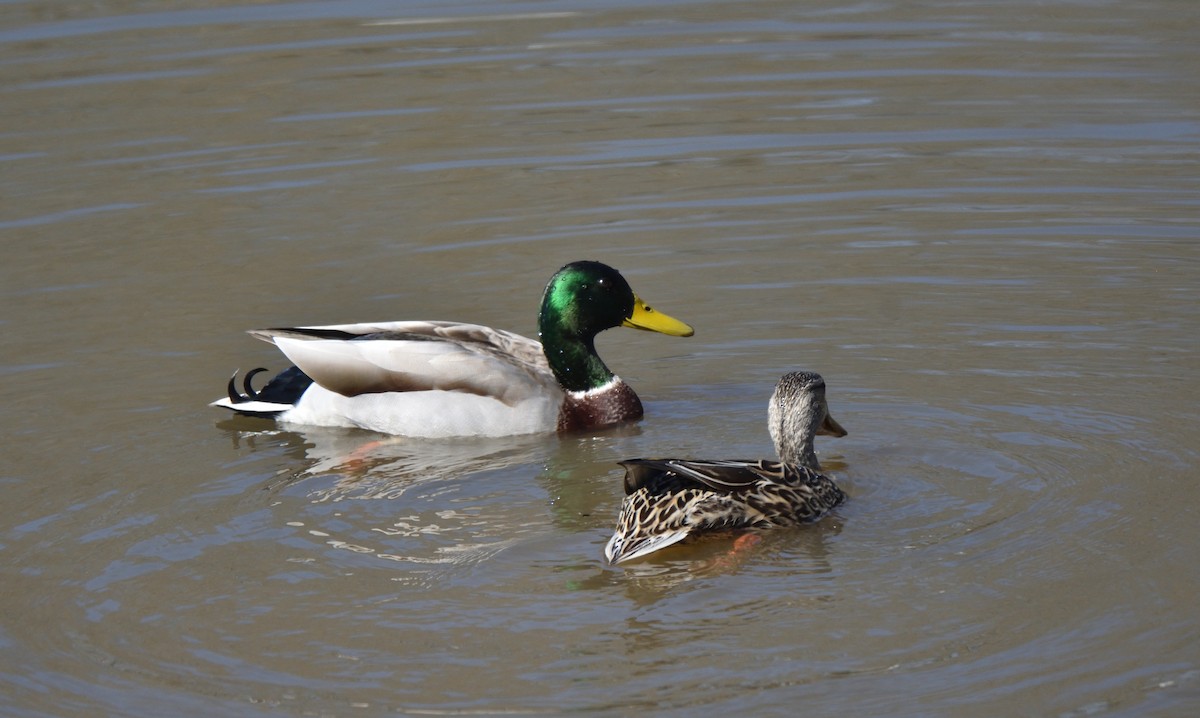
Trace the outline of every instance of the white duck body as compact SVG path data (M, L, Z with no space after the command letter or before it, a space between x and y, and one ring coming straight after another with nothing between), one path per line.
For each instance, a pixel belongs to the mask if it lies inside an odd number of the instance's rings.
M467 435L496 436L554 431L564 395L549 367L539 342L513 333L479 325L444 321L400 321L369 324L352 324L286 329L253 330L250 334L276 345L297 367L315 381L293 405L259 402L234 404L228 397L212 403L238 411L275 412L278 421L290 424L354 427L385 433L430 438Z
M545 288L538 317L538 341L486 326L447 321L406 321L255 330L250 334L276 345L294 363L257 391L249 384L257 369L245 375L240 392L231 378L225 397L212 404L243 414L271 417L290 424L353 427L413 437L496 436L532 433L589 431L643 418L643 407L635 392L607 368L594 349L594 337L601 331L620 326L691 337L693 328L644 304L615 269L599 262L581 261L567 264L555 274Z

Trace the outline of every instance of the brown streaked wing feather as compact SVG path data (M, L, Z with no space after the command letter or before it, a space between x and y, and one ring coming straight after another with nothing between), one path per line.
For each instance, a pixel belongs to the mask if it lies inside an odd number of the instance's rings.
M781 481L785 476L783 465L778 462L765 460L694 460L672 459L631 459L619 463L626 468L625 485L626 494L630 494L665 474L673 474L697 487L719 492L732 492L746 489L761 481Z
M673 476L664 476L659 479L668 483L675 483L675 490L652 493L647 490L638 491L628 496L622 506L615 531L610 543L616 550L613 560L620 561L643 552L653 552L680 541L699 527L693 520L696 504L704 502L711 497L710 493L700 489L680 487Z
M794 525L816 521L845 500L845 494L829 477L803 466L783 465L783 475L780 480L763 483L744 495L747 505L761 514L764 522L772 525L783 526Z
M682 540L686 536L703 530L798 525L819 519L844 500L845 495L831 479L809 468L772 461L698 461L638 459L620 462L626 469L626 488L630 492L622 506L617 528L609 544L616 550L616 560L649 553Z

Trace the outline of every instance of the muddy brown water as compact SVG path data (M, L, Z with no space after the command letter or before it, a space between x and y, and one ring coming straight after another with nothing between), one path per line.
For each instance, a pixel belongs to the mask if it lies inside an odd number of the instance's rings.
M986 716L1193 715L1200 707L1197 351L1200 334L1200 98L1196 3L778 2L387 3L350 1L275 4L6 2L0 8L0 210L5 450L0 479L0 714L15 716L602 714ZM600 337L600 353L644 398L645 422L592 436L432 442L274 426L209 409L233 368L283 367L282 357L241 330L265 326L414 318L463 319L531 334L542 284L562 263L583 257L613 263L648 302L696 326L691 340L616 329ZM622 495L617 460L640 455L769 456L764 404L778 375L799 367L823 373L833 413L851 434L817 446L851 500L821 525L772 533L746 551L719 537L614 569L601 556Z

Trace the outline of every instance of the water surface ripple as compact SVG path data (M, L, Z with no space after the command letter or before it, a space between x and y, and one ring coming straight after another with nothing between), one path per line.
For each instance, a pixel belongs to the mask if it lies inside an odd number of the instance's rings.
M0 529L0 715L23 716L522 714L790 715L989 716L1193 715L1200 706L1197 352L1200 334L1200 102L1194 91L1200 6L1189 3L814 2L289 2L243 5L16 2L0 3L0 214L6 444ZM241 333L251 327L415 318L471 320L533 335L540 288L559 265L583 257L617 265L646 301L697 326L692 340L616 330L600 336L600 353L644 398L646 421L593 436L427 442L234 418L207 407L234 368L282 367L282 356ZM817 447L851 500L820 525L767 534L749 549L717 536L617 569L601 559L622 495L617 459L646 455L769 456L765 402L778 375L799 367L824 374L833 413L851 434Z

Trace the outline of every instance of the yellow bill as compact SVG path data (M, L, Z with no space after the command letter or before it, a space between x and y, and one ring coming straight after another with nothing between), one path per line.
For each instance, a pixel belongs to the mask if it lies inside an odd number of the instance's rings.
M635 295L635 303L631 316L623 320L623 326L658 332L673 336L689 337L694 334L693 328L687 324L655 310L645 304L640 298Z

